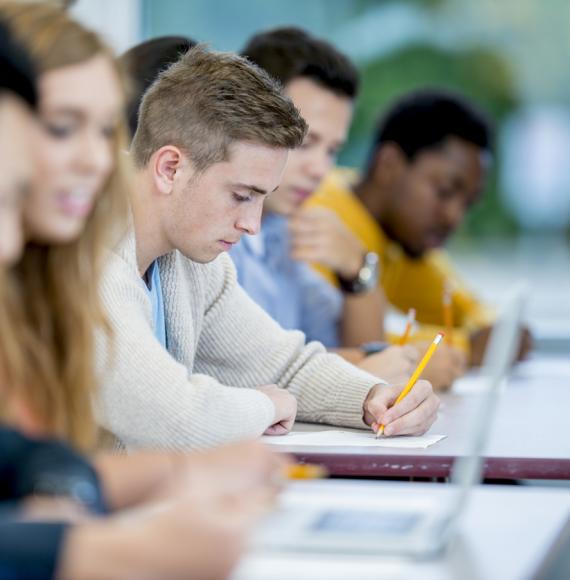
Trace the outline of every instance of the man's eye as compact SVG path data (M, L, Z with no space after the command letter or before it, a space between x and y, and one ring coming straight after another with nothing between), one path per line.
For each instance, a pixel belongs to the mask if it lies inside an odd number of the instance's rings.
M52 137L59 139L64 139L68 137L72 134L74 127L67 125L60 125L52 123L46 123L45 126L47 133Z
M249 196L244 196L234 193L233 196L236 201L242 202L246 202L251 200L251 197Z

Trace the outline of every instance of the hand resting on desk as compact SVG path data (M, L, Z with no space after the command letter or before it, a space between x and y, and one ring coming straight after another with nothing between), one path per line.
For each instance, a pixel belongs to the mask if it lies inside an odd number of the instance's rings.
M284 435L290 431L295 421L297 410L297 402L294 396L289 392L274 385L266 385L256 388L270 398L275 408L275 415L272 423L263 434L267 435Z

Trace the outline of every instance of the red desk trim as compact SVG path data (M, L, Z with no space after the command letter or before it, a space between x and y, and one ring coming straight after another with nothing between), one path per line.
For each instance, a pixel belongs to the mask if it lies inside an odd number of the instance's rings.
M357 477L415 477L438 478L448 477L455 458L450 456L370 455L361 454L357 455L345 454L317 453L309 453L295 452L295 457L302 462L319 464L327 468L331 475ZM485 459L485 479L533 479L570 480L570 459L518 458L491 457Z

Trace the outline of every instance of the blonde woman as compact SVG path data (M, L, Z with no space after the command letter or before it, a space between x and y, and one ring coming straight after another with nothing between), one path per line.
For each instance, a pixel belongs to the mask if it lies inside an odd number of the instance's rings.
M93 327L106 325L96 294L105 236L118 231L123 210L119 161L122 91L112 56L99 40L60 12L46 6L2 4L0 10L22 40L28 39L40 69L39 142L17 146L24 137L25 107L20 125L13 128L18 107L10 109L10 119L0 114L0 146L16 156L0 155L2 183L0 210L0 263L16 258L20 247L19 206L21 183L32 182L24 207L26 247L21 262L8 275L0 290L17 290L7 297L0 292L0 355L2 411L8 421L36 435L59 435L88 450L93 443L95 429L89 403L96 387L91 364ZM243 549L245 534L260 509L277 461L258 445L245 444L198 456L148 453L130 457L100 458L97 471L112 509L152 499L166 499L170 503L160 514L140 516L134 528L116 517L69 526L64 523L21 524L17 515L0 519L0 572L6 572L4 554L14 558L16 567L25 562L29 575L36 575L44 563L61 578L162 577L224 578ZM75 453L56 443L29 440L10 430L0 429L3 462L11 459L8 448L16 453L8 471L14 475L26 465L26 458L33 457L26 481L18 487L22 500L28 493L57 495L60 499L26 504L29 518L86 517L90 502L84 495L86 481L97 488L98 478ZM25 156L35 150L35 177L27 176L32 160ZM224 488L223 482L231 482L233 493ZM44 537L47 543L25 541ZM38 553L42 545L49 554Z
M0 388L0 396L8 420L30 434L62 437L81 450L92 450L96 431L91 402L96 388L93 366L94 327L107 328L106 319L97 293L105 248L121 231L125 220L127 183L123 165L123 92L117 66L110 51L95 34L82 27L61 10L39 3L0 2L0 18L5 19L33 57L39 71L39 118L41 127L36 148L35 179L24 206L25 249L21 259L8 276L9 286L16 288L9 304L0 304L0 320L12 325L4 335L20 348L25 365L15 364L0 350L0 367L7 377ZM265 472L268 453L260 452L264 459L254 459L256 452L250 452L250 462L260 464L252 471ZM238 465L233 453L228 453L234 469Z
M18 370L7 360L2 360L2 366L14 390L5 404L5 410L16 423L33 433L57 435L70 441L81 450L89 450L94 444L96 432L92 409L95 381L93 365L94 327L107 330L107 323L98 298L98 283L103 264L104 246L120 233L126 210L124 162L120 153L123 143L123 126L121 116L123 101L121 79L112 54L94 33L86 30L57 9L47 5L0 2L0 14L29 50L40 72L39 139L36 161L37 177L24 211L26 246L23 257L12 273L13 300L10 307L13 340L23 349L26 365Z

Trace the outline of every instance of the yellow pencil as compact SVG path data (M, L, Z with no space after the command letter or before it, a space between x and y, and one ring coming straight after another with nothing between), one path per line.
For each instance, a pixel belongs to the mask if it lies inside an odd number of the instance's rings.
M414 308L410 308L408 312L407 322L406 325L405 330L401 337L399 341L399 346L403 346L406 344L412 329L413 325L415 321L416 312Z
M414 386L429 362L438 346L444 337L444 333L440 332L436 336L411 377L406 385L397 398L393 406L398 405ZM379 426L377 433L377 437L381 436L384 431L384 426L383 424Z
M453 329L454 325L453 314L453 305L452 296L453 292L451 284L449 281L446 281L444 288L443 299L443 310L444 324L446 328L447 343L451 346L453 343Z
M308 479L318 479L328 477L328 472L324 467L312 464L295 464L284 467L284 478L287 479L297 480Z

